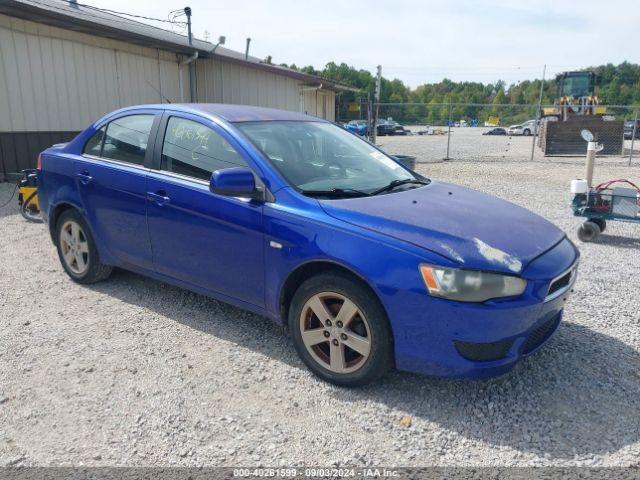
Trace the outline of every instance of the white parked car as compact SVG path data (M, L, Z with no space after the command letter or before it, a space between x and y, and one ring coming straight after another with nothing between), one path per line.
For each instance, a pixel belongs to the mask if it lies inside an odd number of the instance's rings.
M520 135L529 136L535 134L537 129L536 124L536 120L530 120L519 125L513 125L508 128L507 133L510 135Z

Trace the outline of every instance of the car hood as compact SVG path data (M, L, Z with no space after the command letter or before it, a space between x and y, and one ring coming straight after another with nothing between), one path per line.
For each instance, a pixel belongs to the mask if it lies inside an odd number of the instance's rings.
M498 271L508 273L520 273L534 259L561 241L565 236L563 232L547 220L521 207L493 196L459 186L438 182L433 182L427 186L385 195L338 200L321 200L320 204L326 213L335 218L418 246L448 258L466 268Z

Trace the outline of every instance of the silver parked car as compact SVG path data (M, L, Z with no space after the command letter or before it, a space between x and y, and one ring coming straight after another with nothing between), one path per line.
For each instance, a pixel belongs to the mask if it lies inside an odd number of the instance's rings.
M519 125L513 125L508 128L507 133L510 135L521 135L528 136L532 135L537 132L536 120L530 120Z

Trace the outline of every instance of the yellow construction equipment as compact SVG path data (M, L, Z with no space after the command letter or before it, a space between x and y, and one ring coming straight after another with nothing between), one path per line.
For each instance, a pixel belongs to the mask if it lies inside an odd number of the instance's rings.
M602 115L606 114L606 107L601 107L599 98L595 94L596 74L591 71L577 71L573 72L565 72L560 74L556 77L557 91L556 99L553 107L546 107L542 109L542 117L556 116L558 120L567 121L572 115Z
M18 187L18 202L20 207L20 211L23 217L28 220L34 222L41 222L42 220L40 214L37 192L37 174L36 170L23 170L23 177L20 181Z
M623 142L623 121L614 119L600 101L596 93L596 73L592 71L572 71L560 73L556 78L557 92L553 107L543 107L540 112L541 126L539 144L546 155L584 155L586 150L585 143L580 136L580 132L585 129L592 131L603 146L602 154L618 155L622 154Z

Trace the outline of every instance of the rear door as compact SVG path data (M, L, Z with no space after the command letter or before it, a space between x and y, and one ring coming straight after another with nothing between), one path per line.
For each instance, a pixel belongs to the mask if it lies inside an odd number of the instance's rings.
M161 111L140 111L135 114L128 114L112 119L90 138L84 148L83 154L75 163L75 175L84 208L93 233L103 252L114 261L122 264L148 268L152 266L151 248L146 222L146 175L152 159L155 133L161 118Z
M233 167L249 167L242 150L231 136L215 124L195 115L176 113L166 113L160 127L156 144L153 170L149 172L147 187L148 223L153 253L154 268L157 272L222 295L258 306L264 307L264 276L262 204L244 199L216 195L209 191L209 179L213 171Z

